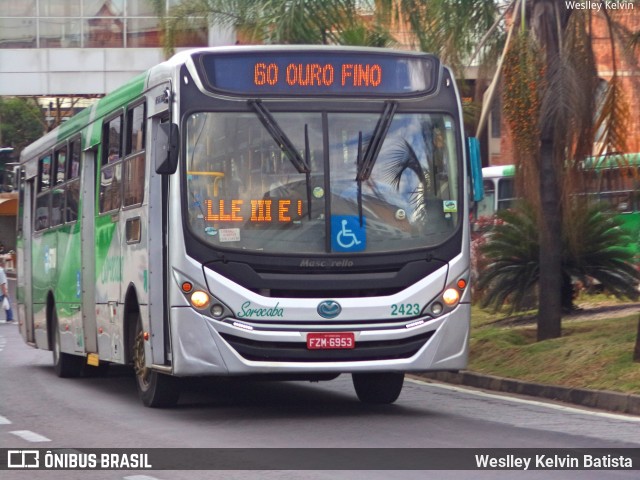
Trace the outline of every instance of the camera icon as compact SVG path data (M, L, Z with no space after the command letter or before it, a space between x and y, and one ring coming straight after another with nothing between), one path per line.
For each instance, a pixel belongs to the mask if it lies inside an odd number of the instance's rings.
M10 469L18 469L39 468L39 458L40 452L37 450L8 450L7 455L7 467Z

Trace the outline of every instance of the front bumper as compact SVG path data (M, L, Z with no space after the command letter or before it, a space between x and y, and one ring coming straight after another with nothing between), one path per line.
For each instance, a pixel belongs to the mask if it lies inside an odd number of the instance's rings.
M324 326L322 331L351 331L355 333L356 347L348 350L307 350L305 337L309 331L319 331L312 325L292 324L257 330L246 329L251 325L236 326L231 322L222 322L202 315L188 307L173 307L171 326L173 373L177 376L331 373L374 371L399 371L408 372L464 369L467 365L470 309L470 305L465 303L457 306L454 310L435 319L429 317L419 318L411 322L382 322L375 324L353 321L338 327Z

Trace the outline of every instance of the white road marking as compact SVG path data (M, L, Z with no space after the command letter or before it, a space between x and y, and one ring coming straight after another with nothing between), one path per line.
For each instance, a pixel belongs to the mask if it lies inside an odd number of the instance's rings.
M128 476L122 478L125 480L160 480L155 477L150 476L146 475L134 475L132 476Z
M27 430L21 430L17 431L8 432L22 438L30 442L47 442L51 441L51 440L43 436L31 431Z
M13 423L8 419L6 417L0 416L0 425L5 425Z
M433 383L412 378L407 378L407 381L422 385L426 385L430 386L487 398L498 399L515 403L519 403L539 406L572 413L576 413L618 420L640 423L640 417L611 413L587 410L580 408L539 401L496 394L450 385L437 383Z

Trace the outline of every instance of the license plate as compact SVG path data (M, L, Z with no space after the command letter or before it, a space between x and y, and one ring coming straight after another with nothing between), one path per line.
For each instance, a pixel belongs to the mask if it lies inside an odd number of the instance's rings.
M307 336L307 349L351 349L355 348L355 337L353 332L337 332L335 333L309 333Z

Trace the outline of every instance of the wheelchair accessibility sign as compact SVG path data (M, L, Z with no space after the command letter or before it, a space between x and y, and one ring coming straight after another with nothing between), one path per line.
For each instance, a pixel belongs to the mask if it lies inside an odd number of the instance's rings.
M362 227L360 224L360 220L358 216L343 216L337 215L331 217L331 233L332 251L337 252L357 252L366 250L366 219L362 218Z

